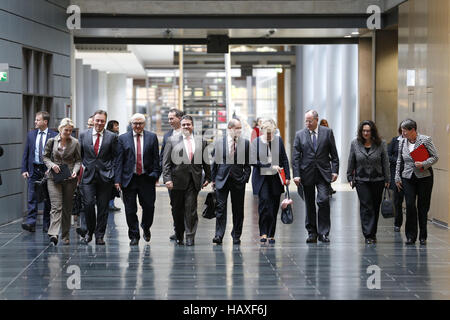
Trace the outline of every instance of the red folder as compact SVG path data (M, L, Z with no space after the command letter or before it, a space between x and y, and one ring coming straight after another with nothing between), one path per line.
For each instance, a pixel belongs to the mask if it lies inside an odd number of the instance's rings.
M281 168L281 172L279 172L280 182L281 180L282 185L286 185L286 180L284 168Z
M414 161L417 162L423 162L427 160L430 156L426 148L422 143L417 149L413 150L410 154ZM424 171L424 169L422 166L421 171Z

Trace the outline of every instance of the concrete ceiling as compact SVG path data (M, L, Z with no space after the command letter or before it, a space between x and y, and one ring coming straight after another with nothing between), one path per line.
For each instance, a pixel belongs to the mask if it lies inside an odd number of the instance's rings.
M116 14L153 15L175 14L182 15L211 14L217 14L221 15L228 14L236 15L245 14L328 14L357 14L366 13L367 8L371 5L377 5L384 12L392 8L406 0L321 0L273 1L266 0L250 1L203 1L161 1L139 0L71 0L71 3L80 6L82 14Z

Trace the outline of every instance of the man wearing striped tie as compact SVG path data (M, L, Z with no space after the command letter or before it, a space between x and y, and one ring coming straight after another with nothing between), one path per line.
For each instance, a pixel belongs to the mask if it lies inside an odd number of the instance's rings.
M142 207L142 217L141 226L143 230L144 241L149 242L151 237L150 227L152 226L154 214L156 195L155 184L158 180L161 173L158 140L156 134L149 131L145 130L146 119L143 114L137 113L131 119L132 131L125 133L119 137L118 154L116 161L116 168L115 185L117 189L122 191L128 228L128 233L130 240L130 246L138 245L140 237L139 224L137 214L137 196Z
M200 190L208 185L211 180L211 173L209 161L204 158L205 150L207 146L206 141L203 141L201 137L194 137L193 132L194 128L193 117L186 115L181 118L182 135L172 136L167 142L164 150L163 161L163 180L172 195L172 214L174 219L177 244L182 245L183 243L184 233L186 233L186 245L190 246L194 245L194 240L198 222L197 207L197 198ZM202 169L205 173L205 180L202 184Z

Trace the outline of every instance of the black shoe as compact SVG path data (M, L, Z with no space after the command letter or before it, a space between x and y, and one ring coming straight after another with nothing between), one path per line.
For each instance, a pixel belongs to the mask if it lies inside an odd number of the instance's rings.
M394 226L394 232L400 232L400 227Z
M88 231L81 228L76 228L76 233L82 237L83 238L86 236L87 232Z
M45 233L43 234L48 233L48 228L43 228L43 233Z
M25 224L27 223L22 223L22 228L27 231L31 232L35 232L35 225Z
M306 242L307 243L317 243L317 236L312 234L310 234L307 239Z
M269 244L274 244L275 243L275 239L270 239L268 240Z
M222 244L222 239L220 237L216 236L215 236L212 241L214 243L218 244Z
M96 245L105 245L105 240L104 242L103 238L99 238L97 239L96 237Z
M366 238L365 241L366 244L374 244L374 243L373 239L369 238Z
M424 246L428 243L426 243L426 239L420 239L419 242L420 240L420 245Z
M186 241L186 245L189 246L193 246L194 244L194 240L192 239L187 239Z
M56 236L51 236L50 239L50 243L51 243L55 246L57 245L58 241L58 237Z
M328 243L330 242L329 238L325 235L319 235L318 240L324 243Z
M414 245L415 244L415 240L410 239L406 239L408 240L404 243L407 245Z
M130 245L131 246L139 245L138 244L139 240L137 238L133 238L132 240L131 238Z
M233 239L233 244L236 245L240 245L241 244L241 240L239 239Z
M83 240L85 244L87 244L92 241L93 238L92 235L86 234L86 235Z
M184 245L183 240L181 240L177 239L176 242L177 245Z
M151 238L151 234L150 230L144 230L144 240L147 242L149 242Z
M336 190L332 189L332 194L335 194L336 192Z
M174 234L170 236L170 240L175 240L176 242L177 238L175 234Z

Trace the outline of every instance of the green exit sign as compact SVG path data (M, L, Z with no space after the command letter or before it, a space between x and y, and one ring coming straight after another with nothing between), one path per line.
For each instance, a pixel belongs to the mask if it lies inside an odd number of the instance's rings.
M6 72L0 72L0 82L8 82L8 73Z
M7 82L9 81L8 76L9 66L8 64L4 64L0 63L0 82Z

